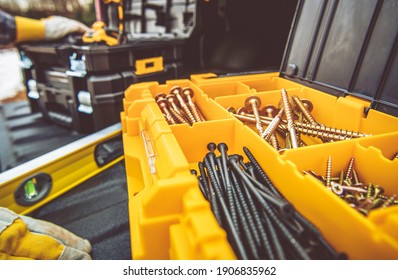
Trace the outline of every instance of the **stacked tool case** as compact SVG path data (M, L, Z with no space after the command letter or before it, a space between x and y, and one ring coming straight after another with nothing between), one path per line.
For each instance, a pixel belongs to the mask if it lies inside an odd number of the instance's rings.
M345 253L349 259L398 259L397 193L396 175L398 171L397 147L398 131L397 73L398 69L397 41L398 21L398 7L394 1L366 1L359 4L348 0L340 1L301 0L298 4L280 72L259 74L219 77L213 74L191 76L190 80L170 80L163 84L156 82L135 84L126 89L122 121L128 189L132 252L134 259L233 259L238 256L232 249L228 235L217 222L211 206L199 190L198 181L192 173L199 173L198 164L207 152L207 143L227 143L230 154L242 154L242 148L246 147L251 151L274 185L292 206L317 228L322 235L336 251ZM259 106L272 105L279 108L284 89L290 97L295 96L312 101L312 116L322 125L317 129L347 130L344 139L327 141L328 133L321 134L319 138L301 134L301 139L308 145L277 150L258 135L256 126L238 120L232 109L244 106L248 98L256 96ZM155 100L159 93L173 92L176 87L193 89L195 102L207 121L169 125ZM355 170L361 175L352 177L354 190L366 194L355 196L347 189L351 197L344 197L339 189L324 186L343 169L347 180L355 160ZM376 207L375 197L386 198L382 207ZM281 144L287 144L289 138L279 138ZM356 139L353 132L363 135Z
M114 46L109 46L98 43L84 44L80 38L64 42L23 44L19 47L22 60L32 63L24 63L24 75L30 101L33 111L41 111L44 117L50 121L81 132L90 132L98 130L119 121L122 108L123 91L131 84L150 80L163 81L178 77L183 73L182 51L185 40L191 34L194 24L195 2L189 3L189 10L194 14L189 19L185 18L185 24L178 22L183 18L171 18L171 12L167 20L167 26L173 23L180 32L169 28L158 29L154 32L153 28L144 28L148 22L157 18L149 18L145 11L153 9L154 5L161 10L167 6L170 11L182 4L178 1L156 1L148 6L139 7L143 15L127 17L126 22L127 26L133 26L135 21L140 21L141 29L137 31L126 28L128 39L126 43Z

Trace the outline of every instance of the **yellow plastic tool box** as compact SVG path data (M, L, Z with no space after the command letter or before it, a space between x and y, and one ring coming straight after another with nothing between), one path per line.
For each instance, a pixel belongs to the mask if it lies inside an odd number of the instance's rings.
M300 213L317 227L328 242L338 251L346 253L349 259L398 259L398 205L375 209L364 215L352 207L309 173L327 176L327 161L331 159L329 177L338 177L353 158L362 183L382 185L385 194L398 194L397 180L398 162L396 155L398 151L398 86L396 78L398 73L397 38L398 24L389 24L398 21L398 7L391 1L366 1L366 5L359 5L350 1L307 1L299 1L280 72L219 77L213 74L194 75L188 80L172 80L162 84L151 82L132 85L125 91L124 110L121 114L128 186L132 250L133 259L236 259L224 231L217 223L209 205L200 192L197 180L190 170L195 169L207 151L206 147L209 142L226 142L230 153L242 153L243 146L249 148L277 188ZM341 141L324 142L321 137L302 136L306 146L278 151L257 134L255 125L237 120L231 109L242 107L249 96L257 96L263 105L280 106L282 88L287 94L312 101L312 117L325 126L358 133L365 137L348 137ZM192 88L194 94L193 99L207 121L169 125L154 98L160 93L168 93L175 86ZM281 146L287 145L284 139L279 138Z

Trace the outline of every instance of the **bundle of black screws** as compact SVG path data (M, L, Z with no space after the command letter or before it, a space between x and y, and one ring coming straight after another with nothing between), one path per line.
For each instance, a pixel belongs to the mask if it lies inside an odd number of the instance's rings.
M328 244L316 227L299 214L289 202L283 197L270 180L250 151L245 146L243 149L249 161L243 163L243 156L236 154L227 154L228 148L225 143L209 143L207 147L209 151L202 161L198 163L199 176L194 169L193 174L197 175L200 189L205 199L209 201L212 211L219 225L226 231L228 240L238 259L267 259L274 260L297 259L339 259L346 258L344 254L338 253ZM216 149L221 154L216 157Z

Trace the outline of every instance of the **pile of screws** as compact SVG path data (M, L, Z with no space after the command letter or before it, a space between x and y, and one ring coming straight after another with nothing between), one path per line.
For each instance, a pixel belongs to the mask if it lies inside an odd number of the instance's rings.
M245 146L243 150L250 162L244 163L241 155L233 154L227 155L228 148L225 143L209 143L207 147L209 151L202 161L198 163L199 175L192 169L193 174L197 175L200 189L205 199L209 201L213 213L219 224L226 232L230 243L238 259L333 259L345 258L345 255L336 253L313 225L297 212L294 208L279 192L270 180L250 151ZM215 156L216 148L220 152L220 156Z
M170 90L168 96L164 93L160 93L155 96L155 99L164 116L169 125L187 123L191 125L196 122L201 122L206 120L200 110L192 100L194 96L194 92L190 87L183 88L176 86Z
M371 210L379 208L384 208L389 206L398 204L397 194L389 195L384 194L384 187L370 183L366 184L360 181L359 176L355 168L355 158L351 158L347 166L346 170L341 170L338 177L332 177L332 157L328 156L326 167L326 176L321 176L312 171L303 171L303 173L314 177L327 187L326 188L346 201L349 205L357 210L364 215L367 216Z
M329 142L370 136L370 134L356 132L329 127L319 123L315 119L311 114L313 106L309 100L301 99L297 96L293 95L290 103L286 89L281 89L281 100L279 109L272 105L267 105L260 110L261 102L260 98L256 96L250 96L245 101L245 106L236 110L232 107L226 108L229 112L233 113L235 117L244 122L255 123L257 132L263 138L277 150L282 152L287 149L295 148L308 145L300 138L300 134L318 138L323 142ZM285 140L285 148L280 147L276 132ZM265 130L263 126L268 126Z

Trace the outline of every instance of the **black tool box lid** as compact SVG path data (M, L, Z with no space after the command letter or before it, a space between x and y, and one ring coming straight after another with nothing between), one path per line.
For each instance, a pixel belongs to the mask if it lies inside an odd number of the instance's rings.
M280 71L281 76L299 83L339 96L352 95L371 101L370 109L374 109L391 115L398 116L398 59L397 55L398 41L398 0L364 0L360 1L344 0L300 0L295 14Z

